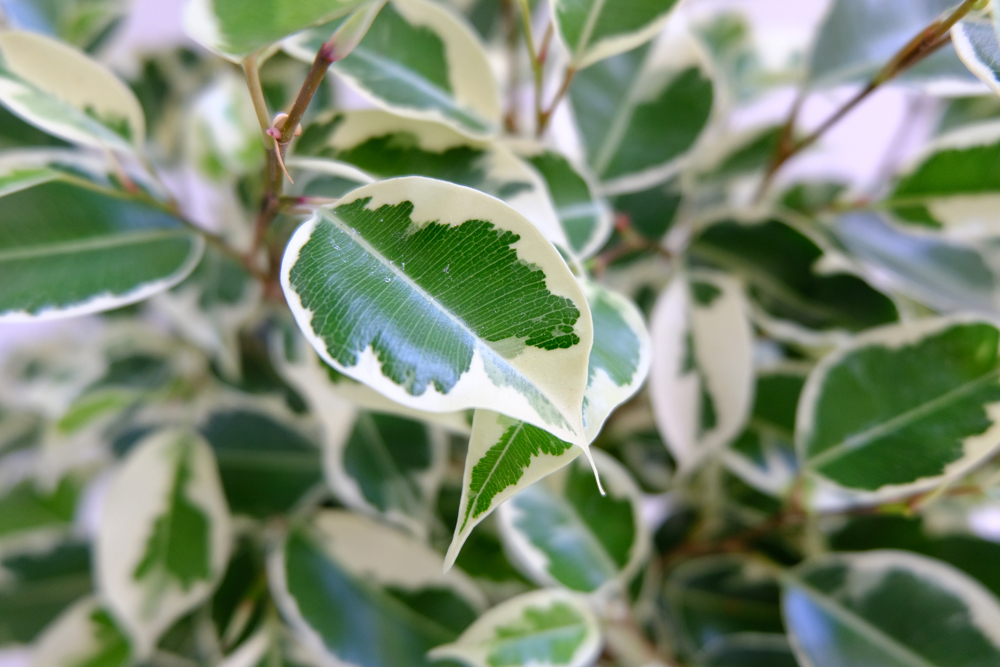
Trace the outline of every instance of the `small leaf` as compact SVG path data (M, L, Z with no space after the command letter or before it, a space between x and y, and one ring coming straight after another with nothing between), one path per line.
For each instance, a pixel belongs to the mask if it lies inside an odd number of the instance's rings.
M97 599L88 597L71 607L53 622L39 638L34 647L32 664L42 667L128 667L133 656L129 641L110 614L100 605Z
M652 316L652 335L656 345L650 380L650 395L658 427L672 454L684 468L694 466L705 456L717 451L737 436L745 425L752 406L754 384L752 351L753 335L748 316L748 307L739 284L724 275L700 272L678 275L659 297Z
M67 317L113 309L142 300L179 282L193 270L200 259L204 244L201 237L186 230L178 219L158 209L108 193L58 180L17 191L0 199L5 215L5 224L0 233L0 321L18 321Z
M601 647L600 631L596 620L586 601L566 592L552 589L524 594L506 601L486 612L453 643L436 648L428 655L433 660L454 659L472 667L499 667L521 665L584 667L596 659Z
M588 463L581 459L525 489L500 506L497 515L505 548L515 565L528 577L541 586L560 585L580 592L594 592L606 586L622 585L633 577L649 554L650 537L640 515L640 491L626 470L611 457L595 449L592 453L598 471L607 489L607 495L602 497Z
M911 324L884 327L863 334L838 351L825 357L809 377L798 409L796 441L802 467L822 485L813 502L824 503L845 496L853 502L878 503L932 488L946 479L958 477L995 451L1000 427L994 420L994 406L1000 403L1000 330L986 322L934 319ZM825 499L825 488L834 496Z
M955 48L960 58L973 74L996 93L1000 95L1000 39L990 21L967 17L951 28L950 34Z
M654 37L668 19L678 0L592 0L575 1L569 0L550 0L559 34L570 53L571 65L580 70L598 61L634 48Z
M134 640L137 655L148 655L163 632L182 615L205 600L222 574L230 549L230 521L217 471L208 445L195 435L181 431L161 431L149 436L132 450L112 481L100 521L96 542L96 570L102 594Z
M832 667L848 664L925 666L938 665L985 665L1000 662L1000 602L975 581L944 563L908 552L884 550L857 554L829 554L805 562L783 578L783 608L793 647L801 664Z
M132 152L141 147L145 138L145 121L141 106L130 89L107 69L78 51L54 39L33 33L10 31L0 34L0 103L28 122L49 133L72 142L94 147Z
M585 69L576 75L570 88L570 98L590 166L609 192L618 193L644 189L661 182L678 170L680 161L693 146L708 123L714 104L713 84L703 69L692 41L686 37L676 42L662 41L619 55Z
M443 123L469 136L483 138L497 134L501 112L499 89L486 55L485 49L478 37L445 7L425 0L390 0L375 18L363 40L349 55L331 65L331 70L373 102L398 115ZM330 37L331 27L318 27L287 40L283 46L291 56L311 63L320 45Z
M282 267L282 284L291 309L310 342L328 364L405 405L426 411L451 411L473 407L503 406L504 412L571 439L580 439L583 429L580 407L586 382L586 360L592 340L589 308L578 284L559 254L529 222L504 204L477 191L425 178L402 178L358 188L333 209L320 209L289 241ZM349 290L351 298L342 298L337 289Z

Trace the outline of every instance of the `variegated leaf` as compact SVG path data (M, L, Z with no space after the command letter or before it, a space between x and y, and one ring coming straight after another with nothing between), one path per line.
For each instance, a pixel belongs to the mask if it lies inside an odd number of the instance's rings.
M37 641L31 663L32 667L76 667L80 665L100 665L104 667L127 667L134 656L129 640L119 627L118 622L101 604L97 598L88 597L69 608L49 626Z
M572 66L581 69L606 58L632 49L654 37L668 19L679 0L568 0L550 0L559 34L567 48Z

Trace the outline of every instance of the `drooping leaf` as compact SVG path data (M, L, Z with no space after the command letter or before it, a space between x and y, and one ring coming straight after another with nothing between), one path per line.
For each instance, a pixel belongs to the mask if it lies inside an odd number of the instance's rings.
M239 62L245 57L306 28L346 15L363 2L363 0L258 0L252 3L246 3L239 0L187 0L184 9L184 24L187 35L206 48L235 62ZM331 33L327 31L325 39L329 38ZM314 48L310 61L316 52Z
M829 554L805 562L783 579L783 611L794 649L800 662L818 667L834 667L848 664L885 665L956 666L987 665L1000 660L1000 601L967 575L939 561L903 551L884 550L855 554Z
M477 410L469 443L458 519L445 564L450 567L474 527L504 501L528 486L571 462L581 453L580 449L534 426L485 410ZM636 392L646 378L651 361L651 346L642 317L635 306L619 294L586 281L583 285L591 310L594 329L594 343L590 353L588 385L584 397L585 445L589 445L598 435L611 412Z
M480 39L445 6L425 0L390 0L381 10L362 41L347 57L334 63L330 69L373 102L398 115L444 123L469 136L485 138L498 132L501 112L499 89ZM283 43L285 50L294 57L311 63L321 44L330 37L330 28L319 27L301 34Z
M897 320L898 316L895 304L856 275L840 270L822 271L818 263L825 256L823 248L813 239L785 222L774 219L749 223L726 220L710 225L691 242L690 251L696 259L726 270L740 277L748 287L749 294L760 308L755 311L756 321L773 335L795 340L819 342L844 331L856 331Z
M583 458L524 489L499 507L498 514L501 536L514 564L527 576L542 586L560 585L575 591L590 592L629 581L649 555L650 537L640 515L640 491L626 470L610 456L596 449L592 454L608 495L602 497L588 463Z
M582 404L592 331L586 298L562 258L530 222L499 201L470 189L424 178L401 178L358 188L332 209L321 209L294 234L287 248L282 268L282 285L294 315L313 347L334 369L365 383L402 404L431 412L503 405L506 413L574 441L583 437Z
M126 667L134 656L128 639L109 612L92 596L80 601L68 609L53 622L38 639L35 645L32 664L42 667Z
M182 615L206 599L221 576L228 558L231 536L230 519L210 446L197 436L188 432L166 430L151 434L132 450L112 481L100 521L96 542L96 571L102 596L125 625L138 655L148 655L161 635Z
M617 193L644 189L663 181L679 168L680 161L693 146L708 123L714 104L713 84L703 69L690 38L678 40L664 40L615 56L581 71L573 80L569 94L590 167L608 190Z
M753 336L748 310L740 285L731 278L720 274L698 272L677 275L658 300L652 318L652 337L655 342L653 363L650 378L650 395L658 428L670 450L682 467L690 467L727 444L738 435L745 425L752 406L754 385L752 352Z
M1000 402L1000 330L986 322L934 319L910 324L889 326L867 332L823 359L809 377L797 412L796 442L801 464L821 486L813 502L827 502L826 489L834 499L850 490L847 498L855 502L877 502L931 488L945 479L959 476L995 451L1000 426L995 421L994 406Z
M310 648L341 663L365 667L429 665L425 652L438 645L454 641L470 624L485 605L482 595L467 577L455 571L442 575L440 556L427 547L391 529L354 514L341 511L326 511L316 516L309 525L294 528L283 545L275 553L269 569L272 595L297 638Z
M438 647L431 651L430 656L434 660L453 659L472 667L499 667L519 665L582 667L592 664L600 649L601 637L596 618L586 602L568 592L553 589L524 594L508 600L485 613L453 643Z
M177 218L151 206L60 180L43 183L0 198L5 223L0 230L0 319L10 321L65 317L108 310L144 299L177 283L189 274L198 263L204 244L201 237L186 230Z
M677 0L570 0L550 0L558 31L570 55L570 64L579 70L611 56L633 49L654 37L669 17L673 8L678 4Z
M132 91L104 67L71 47L49 37L29 32L9 31L0 35L0 103L28 122L49 133L72 142L94 147L132 152L141 147L145 138L145 122L142 110Z
M550 241L567 247L569 231L564 228L543 179L502 144L471 139L438 123L402 118L384 111L363 110L341 113L321 120L307 128L297 147L298 152L336 160L357 167L365 174L380 179L402 176L426 176L474 188L503 200L533 222Z

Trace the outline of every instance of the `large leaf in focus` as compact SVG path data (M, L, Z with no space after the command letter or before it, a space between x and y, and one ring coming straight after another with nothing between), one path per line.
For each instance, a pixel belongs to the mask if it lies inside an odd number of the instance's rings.
M476 191L440 181L412 177L385 181L354 190L335 208L320 209L289 241L282 268L282 285L297 322L321 357L338 371L363 382L402 404L431 412L503 405L505 413L546 429L570 441L584 436L581 409L592 337L590 311L583 292L558 252L527 219L497 200Z
M821 26L809 62L808 81L813 86L819 88L864 81L876 74L895 54L937 19L957 5L951 0L835 0ZM904 74L902 80L930 83L941 82L968 84L974 80L948 44Z
M391 0L381 10L362 41L347 57L334 63L330 69L375 103L394 113L412 118L442 122L468 135L481 138L496 134L499 128L501 109L498 86L481 41L454 13L439 4L423 0ZM330 27L319 27L296 36L284 43L284 48L292 56L311 63L320 45L330 37Z
M240 62L244 57L313 25L328 21L347 14L364 0L255 0L251 3L240 0L187 0L184 9L184 27L189 36L206 48L235 62ZM331 36L329 30L324 40Z
M802 465L824 489L832 483L831 495L853 491L849 497L856 501L878 502L936 486L944 479L960 476L995 451L1000 440L1000 424L995 420L1000 399L1000 330L987 322L938 320L884 327L858 336L850 344L825 357L808 378L799 407L796 428L796 443ZM822 492L813 501L821 504L827 500Z
M581 453L580 449L536 427L487 410L476 410L462 485L462 495L454 534L445 562L450 567L473 528L506 499L572 461ZM621 295L587 281L584 285L593 318L594 342L590 355L588 384L584 397L585 445L589 446L598 435L611 412L636 392L645 380L651 363L651 343L641 315L635 305Z
M33 646L32 665L42 667L126 667L132 662L133 655L129 640L111 615L96 598L88 597L69 608L52 623L37 640Z
M655 36L669 16L672 9L678 4L678 0L566 0L551 0L551 6L559 33L570 54L571 67L582 69L598 61L634 48Z
M11 31L0 34L0 103L25 120L47 132L72 142L105 149L133 151L142 146L145 138L145 120L140 104L130 89L106 68L71 47L51 38L32 33Z
M508 149L498 143L474 140L438 123L402 118L384 111L363 110L338 114L309 126L297 146L296 151L346 163L377 179L405 176L424 176L447 181L479 190L505 201L535 224L550 241L566 247L569 235L547 192L545 181Z
M698 272L690 274L679 273L662 293L654 309L651 326L655 343L653 364L650 377L650 396L658 428L671 452L682 467L690 467L734 439L746 424L752 405L754 384L752 347L753 334L749 319L749 309L739 284L731 278L720 274Z
M273 555L269 570L272 595L300 642L338 662L361 667L381 667L385 665L404 667L429 665L426 654L433 647L454 641L472 622L485 605L482 595L465 575L455 571L442 575L441 557L422 544L398 532L357 515L341 511L328 511L318 514L309 525L293 528L282 546Z
M151 434L132 450L115 476L107 493L96 541L96 571L102 596L126 627L138 655L149 655L161 635L182 615L205 600L222 574L229 556L231 535L230 518L211 448L197 435L183 431L168 430Z
M728 638L745 636L749 633L780 633L782 629L779 603L780 593L777 583L768 571L746 556L733 554L704 557L687 561L676 568L667 579L665 589L670 618L676 630L681 648L687 655L695 656Z
M781 221L775 219L749 223L726 219L712 224L692 241L690 251L694 258L726 270L740 277L747 286L750 295L759 306L755 313L757 321L773 335L804 341L823 339L823 331L833 335L843 331L856 331L897 320L898 315L894 303L857 276L834 268L826 271L820 262L826 256L820 245L799 230Z
M855 554L829 554L808 561L783 577L783 611L799 663L823 667L858 665L970 667L1000 663L1000 602L977 582L942 562L907 552L886 550Z
M201 237L186 230L177 218L148 205L64 181L50 181L0 197L4 218L0 231L0 320L14 321L65 317L108 310L144 299L177 283L190 273L198 263L204 244Z
M81 542L60 540L41 549L35 548L0 555L0 578L0 645L12 643L28 644L69 605L92 590L89 544Z
M611 457L598 450L591 452L608 495L602 496L587 461L579 458L574 463L527 487L499 507L497 514L505 548L515 565L537 584L544 586L558 585L581 592L593 592L606 586L624 585L635 575L650 553L650 536L640 513L641 494L638 487L625 468Z
M433 660L453 659L471 667L496 667L500 665L534 665L540 667L585 667L592 664L600 650L601 638L597 620L586 601L570 593L555 589L527 593L508 600L486 612L453 643L435 649L429 654Z
M276 409L266 410L263 403L255 409L236 404L218 406L207 415L200 425L200 431L211 446L218 464L220 477L230 511L235 514L244 514L259 519L290 512L309 491L322 484L321 452L312 440Z
M613 230L613 217L608 203L597 195L597 188L588 172L580 166L574 164L565 156L557 151L535 144L525 142L516 144L515 149L543 178L550 194L570 248L583 260L597 252L607 241Z
M680 161L695 144L710 119L714 102L713 83L705 72L690 37L660 41L608 59L581 71L573 80L569 94L589 164L608 191L622 192L643 189L662 181L680 167Z

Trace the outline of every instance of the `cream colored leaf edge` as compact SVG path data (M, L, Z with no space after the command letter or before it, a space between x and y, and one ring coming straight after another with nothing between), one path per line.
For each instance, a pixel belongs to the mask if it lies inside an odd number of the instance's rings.
M133 449L113 477L100 516L95 545L95 572L99 593L134 641L135 656L140 657L151 655L160 636L181 616L207 599L224 572L231 551L232 531L231 520L211 448L201 437L190 431L164 430L148 436ZM211 569L210 580L195 582L187 592L169 583L158 589L155 606L150 605L150 591L132 577L143 557L155 521L167 509L171 487L177 467L177 449L189 447L190 478L185 490L187 498L204 512L208 520Z
M810 470L804 448L812 433L815 422L815 409L827 374L848 355L866 347L877 346L893 350L909 345L958 325L982 323L998 328L997 322L974 316L955 316L884 326L864 332L822 359L808 377L800 398L796 419L795 445L799 460L813 487L807 497L810 506L818 510L835 510L853 507L882 504L924 492L949 483L962 477L1000 450L1000 402L984 406L988 417L993 423L985 432L966 438L963 442L964 456L946 466L942 474L919 479L906 484L889 484L873 491L868 491L846 488Z
M992 69L977 56L968 33L969 29L967 22L983 23L989 29L994 30L993 25L986 21L979 22L968 18L955 24L949 32L956 51L959 57L968 69L994 93L1000 94L1000 79L997 72Z
M596 449L591 451L596 468L606 485L607 495L619 500L626 499L631 504L633 516L634 539L629 552L629 559L614 578L589 595L600 598L606 595L612 595L636 575L651 553L652 540L642 516L642 492L628 471L617 460L600 450ZM550 558L530 540L516 525L519 510L511 503L502 503L497 510L497 523L505 551L512 564L537 584L541 586L558 587L563 585L549 573ZM562 472L547 476L542 483L550 485L560 497L567 468L562 467ZM579 525L582 530L589 530L581 521Z
M320 212L294 233L287 246L281 272L281 282L290 308L305 337L327 364L344 374L366 384L397 403L428 412L449 412L477 407L490 408L502 406L505 414L536 425L570 442L581 442L583 432L581 407L587 379L588 359L593 338L590 310L581 288L558 252L527 219L499 200L469 188L422 177L406 177L380 182L354 190L340 202L344 204L370 197L369 208L409 201L413 204L412 222L419 226L435 222L448 225L459 225L470 219L488 220L498 228L518 234L520 238L513 246L520 259L542 269L549 292L570 299L581 314L575 330L581 341L568 349L549 351L526 347L507 367L539 392L555 409L563 421L559 424L547 421L525 394L510 386L499 386L491 379L487 364L499 364L504 358L478 341L470 366L447 395L430 386L421 396L414 396L382 374L381 365L370 346L360 353L358 363L350 367L343 366L330 355L323 342L311 328L312 313L306 309L291 286L290 273L301 249L308 241L322 218Z
M754 394L753 333L749 319L749 309L740 284L733 278L715 272L693 271L678 274L661 294L654 308L651 320L652 338L656 342L649 383L650 396L658 429L678 462L680 472L693 470L705 457L716 454L742 431L750 416ZM688 330L694 339L696 362L705 374L706 389L714 402L718 423L716 427L698 436L702 387L698 373L682 373ZM708 308L696 304L690 292L691 281L707 282L722 292Z
M48 625L34 642L30 662L30 667L60 667L64 665L83 664L102 648L90 616L102 608L97 596L87 596L68 607Z
M648 41L657 35L675 13L680 2L679 0L668 10L655 18L640 29L611 36L592 43L590 39L594 26L606 4L615 0L593 0L584 23L584 34L580 36L582 43L573 48L566 42L561 26L557 32L561 44L570 57L570 63L577 70L583 69L592 64L610 57L633 49ZM559 5L566 0L550 0L550 11L558 27Z
M8 68L25 81L82 113L89 107L102 116L113 114L126 119L133 133L133 140L131 144L111 131L99 137L51 121L32 119L28 105L16 105L13 109L46 131L74 142L105 149L110 148L132 151L141 149L145 136L145 119L141 106L130 88L105 67L79 51L57 40L35 33L9 31L0 33L0 52Z
M589 600L565 590L549 589L526 593L510 599L489 610L479 618L453 643L435 648L427 655L431 660L454 659L475 667L490 667L489 655L500 638L496 636L498 629L516 625L524 621L526 613L530 611L542 612L553 608L557 605L567 606L579 615L585 636L568 661L534 660L530 663L536 667L558 664L562 667L584 667L593 663L598 656L602 645L601 631L596 617L590 606Z

